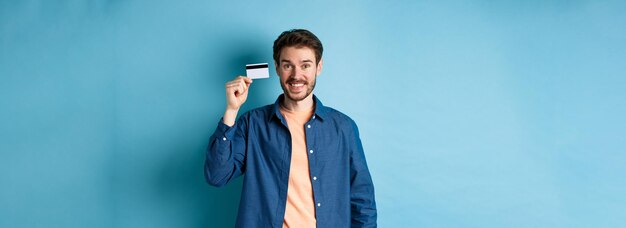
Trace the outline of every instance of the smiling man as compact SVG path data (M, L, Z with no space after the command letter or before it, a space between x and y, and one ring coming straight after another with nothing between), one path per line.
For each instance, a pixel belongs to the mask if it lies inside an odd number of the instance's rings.
M246 112L236 119L241 106L247 98L252 79L240 76L226 83L226 110L210 140L206 155L204 171L207 183L219 187L244 174L244 180L236 227L295 227L299 228L314 227L376 227L377 216L373 183L368 169L357 126L353 120L343 113L324 105L313 93L317 77L321 74L323 63L321 41L312 33L302 28L283 32L274 42L273 55L283 94L278 97L275 103Z

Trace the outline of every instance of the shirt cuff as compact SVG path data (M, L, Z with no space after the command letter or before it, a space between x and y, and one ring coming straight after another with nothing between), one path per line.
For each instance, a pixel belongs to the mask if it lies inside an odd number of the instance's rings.
M220 138L224 141L231 140L233 139L235 134L236 130L237 123L235 121L235 124L231 127L223 123L223 117L218 123L216 130L215 135L216 136Z

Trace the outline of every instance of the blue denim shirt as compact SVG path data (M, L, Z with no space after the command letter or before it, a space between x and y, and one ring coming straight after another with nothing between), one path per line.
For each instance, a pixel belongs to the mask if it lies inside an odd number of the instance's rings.
M241 115L232 128L220 121L208 145L204 170L205 178L209 184L219 187L244 174L243 188L235 227L282 227L285 212L291 156L291 136L285 120L279 110L279 102L283 100L282 94L274 104L252 110ZM377 216L373 183L366 162L357 127L354 121L343 113L325 106L314 95L315 111L313 116L305 125L306 142L316 213L317 227L339 228L344 227L376 227Z

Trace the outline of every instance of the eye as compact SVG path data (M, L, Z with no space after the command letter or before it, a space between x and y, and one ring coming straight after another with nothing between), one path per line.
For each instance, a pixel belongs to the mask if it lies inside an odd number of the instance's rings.
M289 64L284 64L283 67L283 69L288 70L292 68L293 67Z
M302 69L308 69L310 66L310 64L304 64L303 66L302 64Z

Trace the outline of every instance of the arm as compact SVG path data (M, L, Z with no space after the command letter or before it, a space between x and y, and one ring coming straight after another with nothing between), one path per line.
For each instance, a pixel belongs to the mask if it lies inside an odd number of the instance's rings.
M374 188L373 184L367 165L357 126L354 122L352 122L353 130L353 140L350 158L350 171L351 179L350 183L351 221L351 227L376 227L377 213L376 208Z
M226 83L226 90L227 106L223 117L210 139L209 145L206 152L206 158L204 168L205 179L209 184L220 187L226 184L236 177L242 175L245 171L245 156L247 136L247 115L242 116L236 123L235 120L240 107L247 100L248 88L253 80L240 76Z

